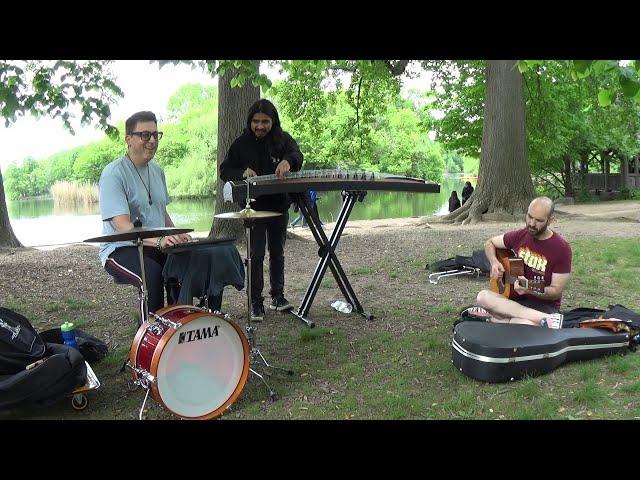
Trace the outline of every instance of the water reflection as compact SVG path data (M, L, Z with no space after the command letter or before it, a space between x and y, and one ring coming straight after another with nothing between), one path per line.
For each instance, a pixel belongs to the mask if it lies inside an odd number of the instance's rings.
M101 235L102 225L97 204L76 207L56 206L51 198L37 198L8 202L8 212L14 232L20 241L27 246L80 242L84 239ZM426 194L402 192L389 192L369 191L362 202L356 202L350 216L350 220L363 220L393 218L403 218L448 213L448 199L455 188L460 198L464 181L459 176L442 180L440 194ZM212 223L215 204L215 197L200 199L188 199L174 200L167 209L177 227L193 228L197 232L209 232ZM318 208L321 219L326 222L335 221L339 213L342 203L341 193L337 191L319 192L320 198ZM295 218L296 214L290 209L290 219ZM476 180L471 180L474 187Z

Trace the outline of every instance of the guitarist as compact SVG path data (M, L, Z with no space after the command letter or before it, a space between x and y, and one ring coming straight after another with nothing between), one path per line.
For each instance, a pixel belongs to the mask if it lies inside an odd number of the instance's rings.
M570 277L572 256L571 248L564 238L549 228L550 223L555 219L553 202L548 197L537 197L531 201L527 211L525 228L493 237L485 243L485 253L491 265L491 278L501 278L505 271L503 264L496 258L496 248L509 249L524 261L524 277L517 277L521 280L544 277L544 293L538 293L515 282L513 287L515 291L514 298L510 299L490 290L482 290L477 297L477 305L484 309L488 320L501 323L514 323L549 327L554 329L561 328L563 316L559 311L563 291Z

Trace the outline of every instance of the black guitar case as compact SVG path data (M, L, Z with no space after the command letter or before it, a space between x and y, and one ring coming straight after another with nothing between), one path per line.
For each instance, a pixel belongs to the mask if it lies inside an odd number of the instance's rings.
M629 351L630 341L628 333L614 333L606 329L590 328L568 328L559 330L525 325L517 325L470 321L464 321L455 325L452 343L452 363L463 373L477 380L492 383L512 381L527 375L531 376L549 372L566 362L591 359L614 353L623 353Z

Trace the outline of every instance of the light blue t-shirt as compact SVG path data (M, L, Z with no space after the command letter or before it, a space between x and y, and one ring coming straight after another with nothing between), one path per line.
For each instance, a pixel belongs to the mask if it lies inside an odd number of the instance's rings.
M99 201L104 235L117 233L110 220L117 215L128 214L132 223L139 217L143 228L161 228L166 226L164 216L165 208L171 201L167 190L165 176L161 167L153 161L142 167L136 167L131 160L123 156L109 163L102 172L99 183ZM135 245L135 241L119 241L113 242L101 243L99 251L100 260L104 266L108 257L116 248ZM151 194L152 205L149 204L148 188Z

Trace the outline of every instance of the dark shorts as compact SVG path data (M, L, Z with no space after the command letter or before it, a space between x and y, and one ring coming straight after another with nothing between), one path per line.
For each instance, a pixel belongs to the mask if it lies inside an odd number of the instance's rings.
M528 298L513 300L521 305L539 311L546 313L558 313L559 309L548 303Z

